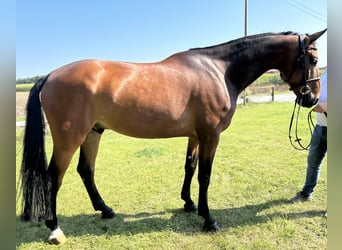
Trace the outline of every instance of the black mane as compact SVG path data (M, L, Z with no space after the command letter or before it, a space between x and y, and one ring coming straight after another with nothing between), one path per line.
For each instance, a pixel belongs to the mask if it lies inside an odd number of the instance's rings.
M285 31L287 32L273 33L271 32L267 33L263 33L254 35L246 36L248 37L243 37L226 42L220 44L204 47L193 48L189 49L190 51L197 50L209 50L214 49L220 47L224 47L228 45L231 45L235 43L246 42L257 39L257 38L261 38L269 36L288 35L298 35L298 33L290 31Z

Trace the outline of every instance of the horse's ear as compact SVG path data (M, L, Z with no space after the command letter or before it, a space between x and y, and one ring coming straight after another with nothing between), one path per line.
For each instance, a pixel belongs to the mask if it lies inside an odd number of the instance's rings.
M314 33L310 35L308 35L308 38L310 42L310 44L317 40L317 39L327 31L327 29L325 29L319 32Z

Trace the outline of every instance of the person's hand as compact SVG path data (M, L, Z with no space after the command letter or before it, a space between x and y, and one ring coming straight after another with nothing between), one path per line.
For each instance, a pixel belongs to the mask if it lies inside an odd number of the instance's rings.
M321 113L326 112L327 112L327 104L326 102L322 103L324 102L317 104L313 109L313 111Z

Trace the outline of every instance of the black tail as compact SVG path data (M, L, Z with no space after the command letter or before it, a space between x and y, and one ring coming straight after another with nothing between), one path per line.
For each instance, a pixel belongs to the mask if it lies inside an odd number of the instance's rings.
M40 101L40 92L48 77L38 80L32 88L30 92L26 108L27 110L26 125L23 143L23 155L21 169L21 185L23 197L22 204L23 210L22 219L27 221L29 220L38 221L52 216L48 211L50 211L50 179L47 173L47 165L45 153L44 138L44 132L45 124Z

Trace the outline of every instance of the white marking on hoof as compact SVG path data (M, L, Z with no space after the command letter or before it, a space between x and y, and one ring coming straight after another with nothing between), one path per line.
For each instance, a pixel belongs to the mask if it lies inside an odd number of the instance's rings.
M50 235L48 239L49 244L60 245L66 242L67 239L66 238L62 230L58 227L58 228L52 231L51 231Z

